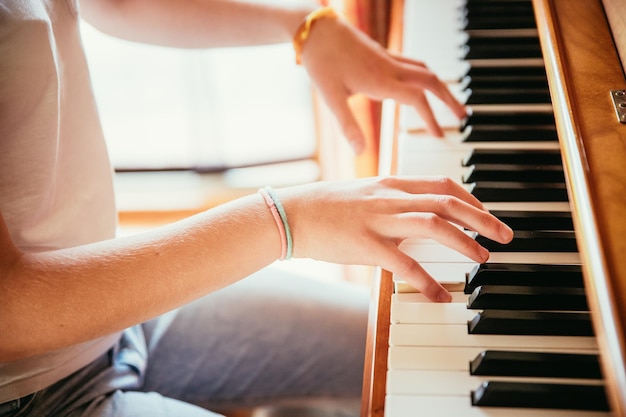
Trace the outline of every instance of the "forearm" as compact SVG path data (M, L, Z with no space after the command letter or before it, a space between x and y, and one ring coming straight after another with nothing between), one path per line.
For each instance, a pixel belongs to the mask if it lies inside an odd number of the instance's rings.
M8 272L0 276L0 292L4 300L0 305L0 362L18 359L105 335L149 319L238 280L270 263L280 255L280 238L271 214L260 196L253 195L164 228L147 233L81 247L44 253L24 254L13 259L4 270Z
M106 33L129 40L175 47L200 48L266 44L288 42L292 39L304 16L318 5L312 0L280 1L228 0L81 0L81 14L85 19Z

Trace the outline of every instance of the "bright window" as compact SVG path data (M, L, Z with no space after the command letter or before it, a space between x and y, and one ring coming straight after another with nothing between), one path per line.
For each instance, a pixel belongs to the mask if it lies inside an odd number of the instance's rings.
M316 149L316 136L310 84L304 70L293 62L293 52L290 44L245 48L230 48L210 50L184 50L142 45L105 36L85 23L83 30L84 40L104 129L114 166L118 169L188 169L209 170L312 157Z

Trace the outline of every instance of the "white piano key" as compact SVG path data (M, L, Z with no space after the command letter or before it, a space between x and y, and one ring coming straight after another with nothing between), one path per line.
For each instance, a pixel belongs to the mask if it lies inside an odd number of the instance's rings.
M405 253L419 262L453 262L470 263L475 261L450 248L440 244L432 243L428 243L412 242L411 239L407 239L398 247ZM576 252L490 252L489 262L518 263L534 263L567 264L580 264L580 255Z
M538 32L536 28L522 28L518 29L474 29L466 31L469 35L477 37L486 38L492 38L515 37L529 37L538 36ZM543 63L540 64L543 66Z
M417 292L417 289L407 281L402 279L397 279L399 280L394 280L394 291L398 293L412 293ZM464 284L460 281L456 282L443 282L439 281L442 285L450 291L460 291L463 287Z
M385 416L392 417L414 417L418 416L437 417L454 417L458 416L467 417L616 417L610 412L571 410L556 410L521 408L479 407L472 406L469 394L464 396L456 396L398 395L387 395L385 402Z
M405 240L406 244L439 244L435 239L426 237L412 237ZM460 226L455 224L451 224L454 226L470 238L475 239L478 234L474 231L467 230Z
M442 262L440 263L430 262L426 262L420 264L434 279L443 284L448 286L455 285L464 285L465 281L465 275L479 264L475 262L459 263ZM413 292L417 291L400 276L394 275L393 278L396 288L396 292L400 293L407 292Z
M448 177L459 183L463 183L463 178L472 168L462 165L462 159L468 155L468 151L464 150L452 150L447 152L431 151L413 152L409 154L405 154L399 161L399 166L403 175L418 175L435 176L439 175Z
M469 60L468 63L473 67L488 67L492 68L503 67L544 67L544 63L542 58L514 58L502 59L496 58L494 59L483 59ZM516 32L511 31L512 34Z
M530 149L534 150L547 149L559 149L559 145L557 141L517 141L513 142L509 141L495 142L464 142L465 135L458 131L445 131L444 138L435 137L425 132L412 132L400 133L398 136L398 157L400 161L406 161L410 162L412 158L426 152L433 151L440 151L442 158L451 159L457 155L448 156L450 152L457 151L464 153L461 158L468 152L473 149ZM458 159L459 163L462 159Z
M467 303L468 295L458 292L452 292L452 301L449 303L438 303L430 302L422 293L415 293L393 294L391 305L391 323L450 324L456 323L461 324L466 323L476 315L478 311L467 309Z
M488 210L493 211L499 210L504 211L572 211L569 202L485 202L484 205Z
M570 347L575 347L579 349L597 349L596 337L554 336L480 335L468 334L467 324L397 324L391 323L390 328L389 344L393 346L429 346L433 347L442 346L495 348L508 348L563 349Z
M467 371L469 368L469 364L477 355L486 350L484 347L462 347L440 346L435 347L421 346L390 346L388 354L388 369L393 370L428 370ZM544 352L567 353L598 354L598 349L583 349L575 347L547 349L519 348L510 349L517 351Z
M552 108L550 104L500 104L496 105L488 104L475 105L469 106L470 111L508 112L512 111L527 112L535 112L552 113ZM410 106L404 105L400 107L399 124L400 131L413 132L424 132L426 126L422 118L419 114L416 109ZM462 122L452 114L449 108L431 95L428 98L434 115L440 126L444 128L455 129L459 129ZM460 91L460 84L451 84L449 86L452 93L460 102L465 103L469 94L469 91Z
M468 370L463 371L417 370L390 370L387 374L387 394L394 395L434 395L457 396L467 395L482 383L489 381L520 381L532 383L566 383L582 385L602 385L602 381L594 379L554 378L526 378L483 376L471 376Z
M448 262L439 262L421 261L420 266L438 282L445 286L450 291L462 291L464 287L466 274L470 273L479 263L473 262L460 262L456 263ZM535 257L529 258L522 253L491 253L491 259L486 263L494 263L504 261L507 263L525 263L577 265L581 264L579 259L575 262L561 262L565 260L560 255L562 254L542 253L537 253ZM396 293L416 293L417 291L404 277L394 274L393 280Z
M461 262L463 263L472 262L472 260L464 255L452 249L440 244L416 242L408 239L399 245L400 250L401 250L419 262Z
M460 8L465 2L460 0L440 0L436 4L429 0L412 0L405 3L404 15L410 24L404 25L403 42L403 51L406 56L425 62L442 80L458 80L467 70L467 64L462 61L462 51L461 47L464 43L465 37L461 30L461 17ZM426 32L429 36L423 36Z
M401 346L389 346L388 361L387 365L389 370L408 370L413 369L430 370L467 371L469 368L469 362L486 349L479 347L435 347Z

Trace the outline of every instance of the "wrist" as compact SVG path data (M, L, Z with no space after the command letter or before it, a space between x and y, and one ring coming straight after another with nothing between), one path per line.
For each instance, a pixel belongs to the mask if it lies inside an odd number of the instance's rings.
M292 257L293 245L292 237L289 222L284 208L273 187L267 186L258 190L259 194L261 194L273 217L276 225L278 229L281 242L281 251L280 260L287 260Z
M327 19L334 20L338 18L337 12L331 7L322 7L312 11L306 15L296 31L292 42L295 54L295 59L297 64L301 64L301 58L304 46L308 39L315 24L319 21Z

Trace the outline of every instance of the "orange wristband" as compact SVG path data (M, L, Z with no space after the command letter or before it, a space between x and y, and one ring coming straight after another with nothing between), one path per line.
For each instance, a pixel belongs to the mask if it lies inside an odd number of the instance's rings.
M310 34L311 29L316 20L323 18L337 19L337 14L332 7L323 7L313 11L307 15L302 23L299 27L293 39L293 45L295 52L295 58L297 65L301 64L301 55L303 46Z

